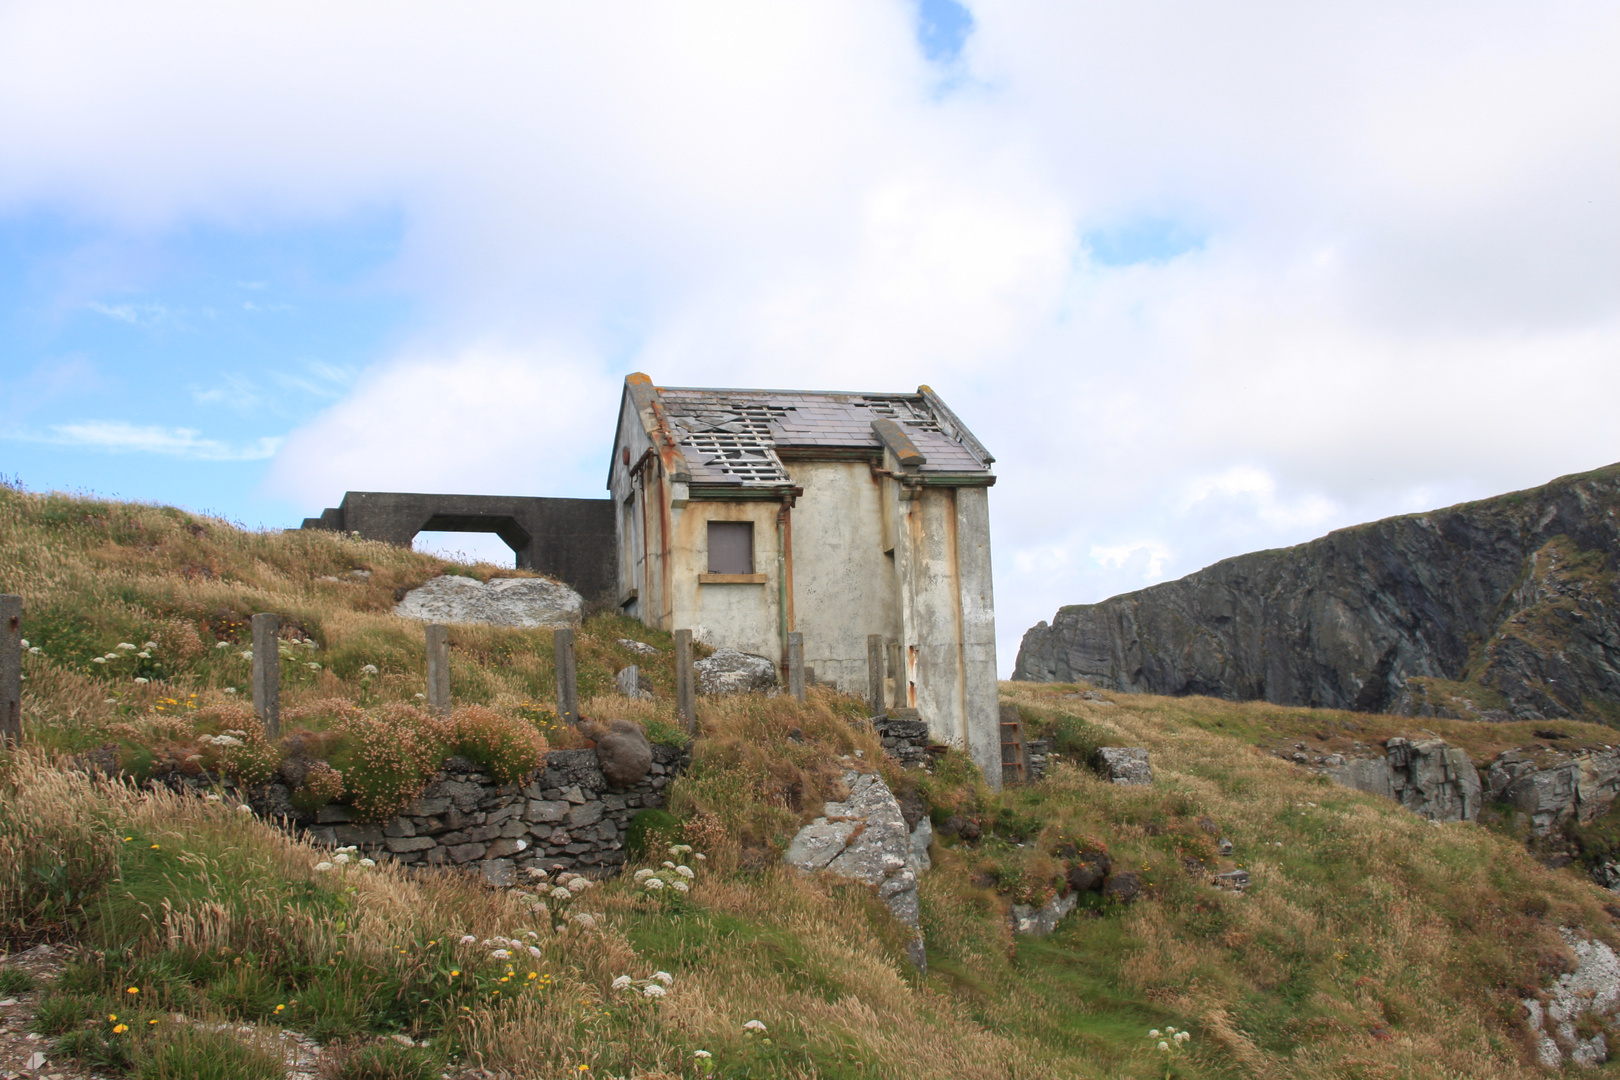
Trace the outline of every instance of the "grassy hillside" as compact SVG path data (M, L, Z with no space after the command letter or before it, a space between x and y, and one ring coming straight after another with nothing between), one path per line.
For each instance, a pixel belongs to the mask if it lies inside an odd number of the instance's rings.
M496 573L328 533L255 534L169 509L0 490L0 589L25 599L25 743L0 768L0 932L13 950L47 939L79 948L57 980L28 992L33 1021L57 1061L74 1055L106 1072L161 1078L178 1061L207 1060L220 1078L267 1075L265 1034L296 1029L333 1048L328 1069L339 1077L456 1075L474 1066L526 1077L1511 1077L1534 1073L1516 1004L1570 964L1560 926L1620 944L1600 889L1537 864L1514 839L1471 824L1431 825L1382 800L1334 787L1267 752L1277 745L1369 742L1422 724L1481 758L1535 734L1492 725L1128 695L1090 700L1077 685L1003 684L1036 734L1054 738L1060 757L1044 782L992 796L956 753L925 775L882 765L890 786L956 832L940 840L920 890L930 969L920 975L906 961L906 935L865 887L802 878L780 867L781 848L832 794L846 760L878 761L882 751L857 702L835 696L703 700L691 770L671 787L670 808L692 853L646 850L643 865L681 858L696 874L690 893L639 889L629 874L563 899L489 890L457 875L342 864L225 803L91 779L60 764L109 744L129 771L155 773L162 754L243 719L245 617L266 609L288 616L287 710L325 732L353 712L409 724L423 681L421 627L389 615L395 592L441 572ZM486 710L489 725L557 743L578 738L553 724L549 633L458 627L452 661L457 704ZM666 733L673 715L667 641L634 623L598 617L579 634L586 713L630 717ZM1088 900L1046 940L1012 936L1005 910L1054 896L1077 853L1097 851L1139 874L1143 894L1130 904ZM1106 785L1079 763L1095 745L1147 746L1157 779L1150 789ZM631 662L652 670L653 703L609 695L613 669ZM1242 866L1252 878L1246 895L1211 888L1206 873ZM1191 1032L1167 1054L1149 1030ZM617 644L623 637L665 649L653 659ZM1573 741L1601 732L1564 724Z

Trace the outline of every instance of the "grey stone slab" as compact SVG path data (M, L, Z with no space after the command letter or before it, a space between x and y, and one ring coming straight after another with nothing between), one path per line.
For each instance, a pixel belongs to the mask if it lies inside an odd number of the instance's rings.
M428 850L439 845L430 837L388 837L383 841L388 850L396 854Z
M485 854L486 848L483 843L469 843L448 848L450 859L459 864L464 863L480 858Z
M568 814L567 822L571 829L594 824L602 820L605 812L602 803L598 801L592 801L577 807Z

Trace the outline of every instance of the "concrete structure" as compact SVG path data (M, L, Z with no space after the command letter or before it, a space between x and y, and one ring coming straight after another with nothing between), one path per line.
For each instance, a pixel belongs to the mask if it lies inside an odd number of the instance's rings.
M691 628L698 640L786 661L789 632L803 634L803 662L845 693L869 695L869 655L898 656L899 664L886 663L884 699L901 708L917 708L933 740L966 748L992 785L1000 784L1001 760L987 497L993 458L930 388L894 394L658 388L643 374L626 379L609 478L617 536L617 599L620 609L659 629ZM894 644L868 651L869 634Z
M326 509L319 518L306 518L302 528L358 533L363 537L408 546L421 531L494 532L513 549L516 567L535 570L566 583L588 601L610 598L615 586L614 559L615 524L610 500L383 492L347 492L339 507Z

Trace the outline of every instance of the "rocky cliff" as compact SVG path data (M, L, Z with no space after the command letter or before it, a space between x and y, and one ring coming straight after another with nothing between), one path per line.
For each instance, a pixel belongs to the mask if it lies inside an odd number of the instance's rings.
M1620 600L1615 573L1620 544L1620 464L1494 498L1344 529L1303 545L1231 558L1181 579L1094 604L1065 607L1024 635L1013 678L1034 681L1085 681L1118 691L1218 697L1375 712L1508 714L1525 719L1580 715L1620 722Z

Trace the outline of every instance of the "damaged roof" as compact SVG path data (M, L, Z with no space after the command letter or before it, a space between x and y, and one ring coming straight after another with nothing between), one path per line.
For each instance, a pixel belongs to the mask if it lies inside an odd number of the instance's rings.
M993 457L930 388L923 386L914 393L858 393L815 391L653 387L644 375L627 378L627 394L649 400L650 408L640 409L655 447L667 438L678 446L693 484L730 484L775 487L791 483L782 459L879 458L886 445L879 431L899 432L900 442L911 442L905 460L923 477L942 479L953 475L988 482Z

